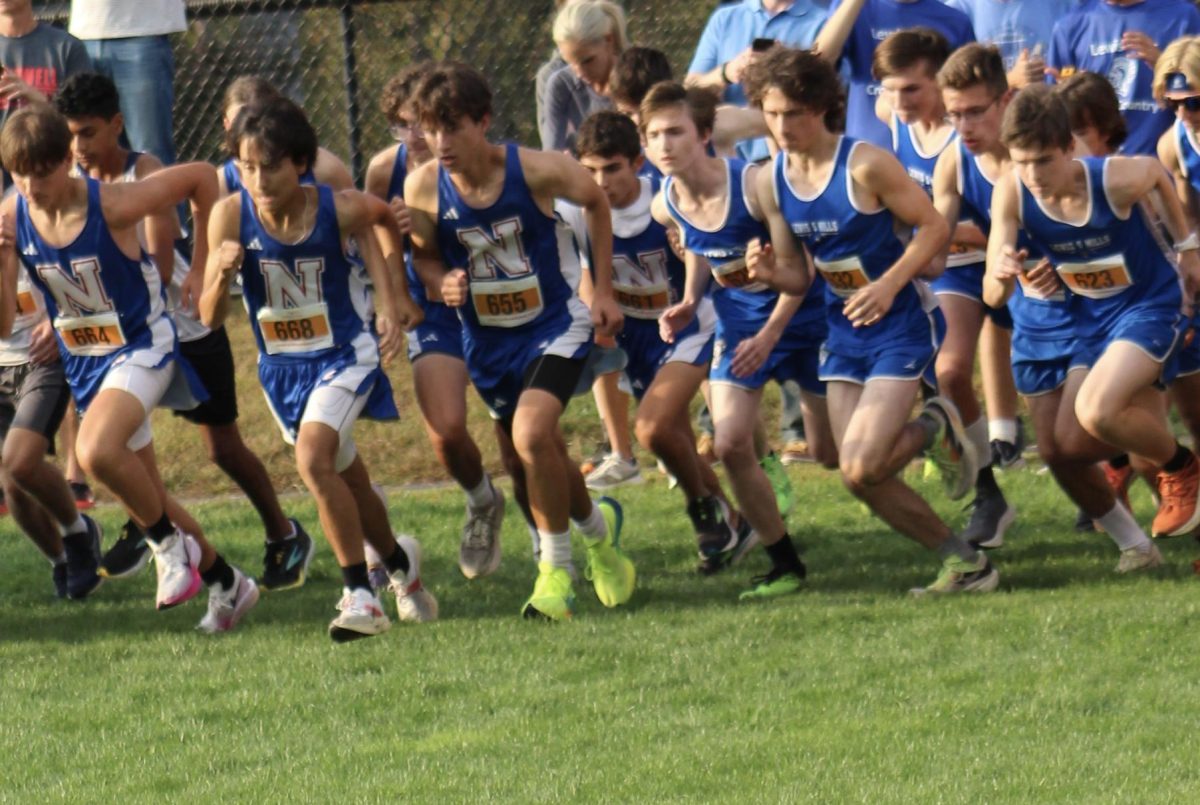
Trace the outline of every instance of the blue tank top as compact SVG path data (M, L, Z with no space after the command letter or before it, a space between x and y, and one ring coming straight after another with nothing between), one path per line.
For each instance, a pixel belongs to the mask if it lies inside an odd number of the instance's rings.
M438 167L438 211L437 242L447 268L466 270L470 299L459 311L467 336L474 340L534 335L567 326L571 319L569 304L576 294L567 277L577 275L579 268L573 233L557 215L542 212L527 185L516 144L508 142L505 146L504 184L498 198L486 208L475 209L464 202L445 168Z
M240 172L236 164L236 160L230 157L222 164L221 169L225 182L228 194L233 194L242 190L243 188L240 177ZM316 184L315 176L311 167L307 171L300 176L300 184Z
M1177 146L1178 159L1181 170L1193 190L1200 192L1200 153L1195 142L1182 121L1177 119L1174 125L1173 130Z
M911 178L918 183L927 194L932 196L934 170L940 154L958 138L953 130L942 144L930 155L922 151L913 134L911 126L902 122L894 113L892 119L892 150Z
M1020 209L1025 228L1032 241L1055 262L1056 269L1071 293L1069 305L1076 322L1076 333L1085 337L1113 330L1124 312L1133 306L1152 305L1179 310L1182 298L1181 284L1175 265L1166 248L1149 224L1140 206L1136 206L1126 219L1119 218L1109 204L1104 180L1108 158L1087 157L1078 160L1084 167L1089 197L1088 220L1079 226L1061 221L1049 215L1029 190L1017 179L1021 194Z
M394 159L392 171L387 190L386 199L404 198L404 185L407 175L407 161L408 157L406 144L402 143L397 147ZM413 300L423 308L428 304L427 295L423 284L417 275L412 262L411 249L406 240L404 251L404 257L409 293Z
M166 355L174 352L177 344L174 327L165 313L165 300L158 270L143 252L139 260L127 256L113 239L100 204L100 181L84 176L87 189L87 217L80 233L65 247L55 247L43 239L32 222L25 197L17 196L17 250L32 282L43 295L47 311L55 326L66 376L81 407L85 407L97 391L108 368L121 356L137 350L152 349Z
M824 188L811 197L800 196L791 186L786 174L786 154L781 152L773 162L773 184L780 211L797 239L806 245L825 281L829 328L828 345L831 350L874 348L892 342L929 341L929 322L915 283L909 283L897 294L887 315L877 324L855 329L843 313L844 302L859 289L882 276L903 254L904 248L896 234L894 217L885 207L871 214L858 210L850 197L851 174L847 165L858 141L844 136L839 139L830 176Z
M318 208L313 228L298 244L285 244L269 234L261 222L248 191L241 191L240 239L245 251L241 270L244 300L263 361L276 363L305 362L322 359L358 341L358 346L372 341L369 325L372 316L370 298L356 265L345 255L332 189L318 184L315 190Z
M751 215L745 195L744 179L750 165L740 159L726 158L728 188L725 218L717 228L709 230L698 226L686 218L673 201L673 178L669 177L664 182L663 193L669 213L678 224L683 234L683 244L686 249L705 258L716 275L745 273L745 253L748 242L758 237L763 243L769 242L769 232L764 224ZM775 308L779 294L762 284L756 283L731 289L714 283L710 294L722 329L752 334L761 329ZM823 306L819 289L811 288L800 309L789 323L784 337L812 338L822 330Z
M684 265L671 248L668 240L666 227L654 220L649 209L656 189L651 178L641 177L639 198L629 208L613 210L613 288L616 301L626 316L636 319L656 320L665 308L682 298L685 275Z

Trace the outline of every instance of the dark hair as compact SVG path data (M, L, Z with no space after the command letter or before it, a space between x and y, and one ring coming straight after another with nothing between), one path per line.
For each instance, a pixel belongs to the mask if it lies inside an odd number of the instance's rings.
M1009 89L1001 52L994 46L970 43L956 50L949 56L937 75L939 86L943 89L966 90L979 85L985 86L997 99Z
M685 108L696 127L701 139L709 137L713 130L718 99L715 93L703 89L686 87L677 81L665 81L654 84L639 105L639 129L644 133L651 117L658 112L670 107L681 106Z
M492 93L486 80L481 73L466 64L451 61L438 64L421 79L413 93L412 101L420 121L427 128L453 130L464 116L474 122L479 122L492 113Z
M380 108L389 124L397 120L403 109L412 99L414 91L421 80L433 70L435 64L430 61L423 61L407 67L397 75L387 81L383 89L380 100Z
M579 158L590 155L606 158L625 157L632 162L640 156L642 151L638 128L628 116L610 110L604 110L593 114L583 121L576 134L575 149Z
M790 101L813 113L822 114L826 128L833 133L844 129L846 110L846 95L837 72L831 64L811 51L795 49L776 45L769 50L745 72L744 83L751 104L761 108L765 96L770 89L777 89Z
M113 81L106 76L91 72L84 72L73 75L64 82L53 97L54 106L61 114L70 119L93 117L111 120L120 112L119 97L117 89Z
M652 86L661 81L669 81L673 79L673 73L667 56L660 50L645 47L635 46L627 49L619 55L614 66L609 86L609 94L613 101L638 107Z
M1094 127L1103 138L1110 150L1116 151L1127 138L1127 125L1121 112L1117 95L1111 84L1105 77L1093 72L1084 71L1073 74L1057 85L1058 93L1067 108L1072 131Z
M876 80L907 70L920 63L925 62L931 76L935 76L949 57L951 49L947 40L939 31L926 27L916 27L897 31L886 37L875 50L872 60L871 71Z
M226 110L233 105L243 105L258 104L282 96L278 89L268 81L260 76L254 75L245 75L237 78L227 87L223 99L222 110Z
M1071 150L1073 142L1069 114L1062 98L1053 87L1043 84L1027 86L1016 95L1005 111L1001 128L1001 141L1007 147L1033 149L1058 148L1064 151Z
M277 97L258 104L244 106L236 117L226 135L226 146L235 159L240 153L239 146L244 139L252 139L257 141L263 153L265 163L273 165L285 158L311 169L316 163L318 147L317 136L303 110L295 103L285 97Z
M42 176L48 174L67 160L70 153L72 136L65 118L52 105L36 104L17 111L6 123L0 135L0 161L10 172L24 176Z

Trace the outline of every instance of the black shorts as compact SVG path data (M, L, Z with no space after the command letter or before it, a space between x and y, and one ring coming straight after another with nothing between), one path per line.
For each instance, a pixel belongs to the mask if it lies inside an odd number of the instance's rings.
M226 330L222 327L199 339L180 343L180 352L195 370L209 394L209 399L190 410L175 411L176 415L198 425L221 426L233 424L238 419L238 410L233 356Z
M29 363L13 366L0 366L0 442L10 429L14 427L36 432L44 436L52 443L62 420L71 397L61 363L56 361L50 364L35 365Z
M587 362L585 358L573 359L555 355L541 355L527 366L523 375L521 391L536 389L549 393L559 400L565 410L574 393L579 380ZM501 420L505 430L511 432L513 415L511 414Z

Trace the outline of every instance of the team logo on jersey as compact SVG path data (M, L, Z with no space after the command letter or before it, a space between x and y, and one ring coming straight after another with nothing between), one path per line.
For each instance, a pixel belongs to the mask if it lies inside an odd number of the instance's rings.
M443 220L459 220L459 216L455 208L451 207L442 216Z
M662 249L645 252L639 252L634 256L623 254L614 254L612 259L614 278L618 283L632 285L646 285L666 281L668 277L666 251Z
M521 221L516 217L492 223L490 234L478 226L456 230L456 237L469 253L471 278L480 280L496 279L498 273L504 277L518 277L534 272L524 252Z
M263 248L261 241L258 237L253 237L245 249L248 250L261 251Z
M310 258L294 260L294 272L282 261L266 259L259 260L259 268L263 277L267 306L276 309L298 308L323 302L323 293L321 278L325 268L324 258Z
M1132 100L1135 92L1139 68L1137 59L1133 59L1123 56L1117 56L1114 60L1107 77L1114 89L1123 108Z
M113 311L114 307L108 296L100 276L100 265L96 257L71 261L71 275L58 264L44 264L36 266L36 271L53 296L60 314L75 317Z
M22 254L26 256L36 256L38 253L36 246L30 241L22 250Z

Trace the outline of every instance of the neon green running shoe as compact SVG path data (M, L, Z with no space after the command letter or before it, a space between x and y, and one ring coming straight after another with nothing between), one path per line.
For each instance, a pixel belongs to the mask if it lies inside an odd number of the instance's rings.
M805 566L801 564L798 569L794 571L774 566L766 575L751 578L752 587L740 593L739 600L749 600L773 598L794 593L799 591L806 574Z
M585 570L585 578L592 582L597 597L604 606L611 608L628 602L632 596L636 582L636 570L634 564L620 549L620 539L623 523L623 513L619 502L607 497L602 497L594 504L599 507L607 525L607 536L603 539L594 540L584 537L587 550L587 566Z
M991 592L998 586L999 574L985 554L981 552L976 563L966 561L953 554L944 560L942 568L935 581L927 587L910 589L910 594L917 596L949 594L963 592Z
M793 489L784 467L778 456L775 452L771 452L760 461L760 465L767 476L773 489L781 516L786 518L794 506Z
M543 618L549 620L569 620L574 614L575 596L571 578L567 569L556 567L548 562L538 562L539 574L535 582L533 593L522 608L522 616L529 619Z

